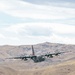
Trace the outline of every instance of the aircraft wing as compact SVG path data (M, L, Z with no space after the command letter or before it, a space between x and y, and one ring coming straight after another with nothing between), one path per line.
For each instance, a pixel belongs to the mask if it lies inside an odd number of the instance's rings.
M37 56L18 56L20 57L16 56L18 57L7 58L10 59L20 59L27 60L28 58L32 59Z
M21 56L19 57L13 57L13 59L21 59L28 58L32 58L29 56Z
M53 58L54 55L57 56L60 54L64 53L66 52L58 52L56 53L48 53L44 55L41 56L43 56Z
M58 55L66 52L55 52L57 53L52 53L52 55Z

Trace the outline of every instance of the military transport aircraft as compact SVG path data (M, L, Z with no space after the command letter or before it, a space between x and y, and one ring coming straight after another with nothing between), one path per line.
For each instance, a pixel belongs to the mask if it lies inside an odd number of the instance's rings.
M26 59L27 61L29 57L31 59L35 62L40 62L45 61L46 58L45 57L53 58L54 55L57 56L62 53L65 53L63 52L52 53L48 53L43 55L38 55L40 56L35 55L34 49L32 44L32 55L26 56L15 57L9 58L12 59L21 59L26 61Z

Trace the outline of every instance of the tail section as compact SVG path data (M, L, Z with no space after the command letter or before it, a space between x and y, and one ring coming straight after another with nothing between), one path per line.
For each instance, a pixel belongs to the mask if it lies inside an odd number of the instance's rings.
M33 45L32 46L32 55L34 56L35 55Z

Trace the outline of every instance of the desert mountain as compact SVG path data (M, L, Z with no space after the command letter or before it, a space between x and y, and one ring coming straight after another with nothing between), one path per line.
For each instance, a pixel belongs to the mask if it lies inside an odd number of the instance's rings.
M75 45L68 45L62 44L54 43L44 42L46 43L42 43L34 45L33 45L35 52L36 56L37 55L45 54L49 52L51 53L58 52L64 52L67 53L64 55L68 55L67 54L70 55L69 54L72 55L75 53ZM4 58L16 56L28 55L32 54L31 47L31 45L23 45L17 46L7 45L3 45L5 46L0 46L0 58Z
M46 58L46 60L42 62L38 63L35 63L31 60L25 61L18 59L20 60L14 59L16 60L10 59L5 59L8 58L17 56L21 56L28 55L32 54L31 47L31 45L22 45L18 46L6 45L0 46L0 75L74 75L75 71L74 72L75 68L75 45L69 45L56 43L44 42L46 43L42 43L34 45L33 44L34 50L36 55L40 55L45 54L50 52L51 53L62 52L66 52L59 55L60 56L55 56L52 58Z

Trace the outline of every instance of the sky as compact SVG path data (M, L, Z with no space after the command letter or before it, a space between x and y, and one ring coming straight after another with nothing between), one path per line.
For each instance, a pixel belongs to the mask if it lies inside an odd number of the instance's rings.
M56 43L69 44L75 44L75 0L0 0L0 45L23 45L36 44L46 42Z

